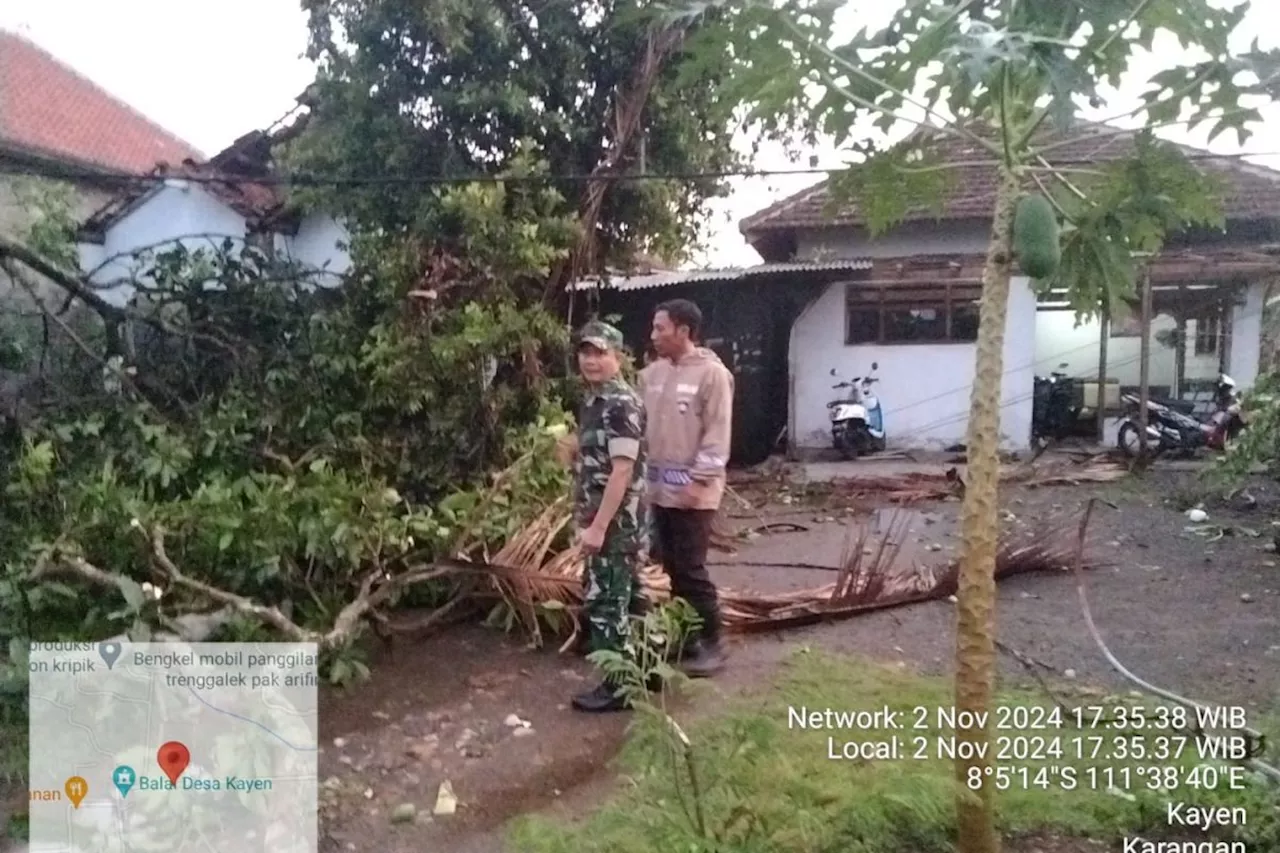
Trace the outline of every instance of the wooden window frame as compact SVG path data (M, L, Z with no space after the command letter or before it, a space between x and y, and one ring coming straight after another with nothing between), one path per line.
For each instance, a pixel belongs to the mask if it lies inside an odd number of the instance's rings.
M1193 352L1195 356L1218 356L1222 350L1224 335L1224 324L1221 309L1214 311L1210 311L1195 318L1196 328L1193 344Z
M957 306L974 303L980 296L982 286L971 283L933 282L915 282L905 281L900 284L867 286L854 282L846 284L844 310L845 346L870 346L963 345L976 343L976 325L973 336L956 337L954 327ZM887 337L886 312L893 309L904 310L938 309L943 312L946 330L943 337L926 339L900 339ZM874 340L855 340L851 330L851 322L854 311L874 311L877 318L877 333Z

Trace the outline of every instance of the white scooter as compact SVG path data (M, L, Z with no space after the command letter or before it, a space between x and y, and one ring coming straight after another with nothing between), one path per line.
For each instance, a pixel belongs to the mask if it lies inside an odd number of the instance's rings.
M880 380L870 375L837 383L832 389L848 389L847 395L827 403L831 424L833 446L844 460L856 459L860 454L883 451L886 445L886 436L881 405L878 397L871 393L871 386ZM878 370L878 364L873 361L871 371ZM831 376L838 376L837 370L831 369Z

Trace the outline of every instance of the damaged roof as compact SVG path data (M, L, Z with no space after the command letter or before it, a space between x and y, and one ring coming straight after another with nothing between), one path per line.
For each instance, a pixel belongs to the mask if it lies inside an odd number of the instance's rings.
M244 217L254 226L287 224L291 215L284 193L278 185L270 182L255 182L254 178L265 179L273 174L272 158L275 147L294 137L304 129L309 115L304 113L290 124L276 131L254 131L242 136L225 149L203 163L188 159L175 167L163 164L149 171L148 176L180 181L184 178L199 178L201 188ZM117 195L85 221L81 228L84 239L99 240L108 229L166 186L163 181L147 180ZM227 182L208 179L227 176Z

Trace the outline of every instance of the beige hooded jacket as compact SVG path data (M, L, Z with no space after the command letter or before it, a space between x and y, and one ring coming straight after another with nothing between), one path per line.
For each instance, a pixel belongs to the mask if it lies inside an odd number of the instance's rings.
M641 370L639 384L647 413L648 481L647 502L658 507L713 510L718 509L725 489L726 466L730 452L734 383L732 374L711 349L699 348L675 362L661 358Z

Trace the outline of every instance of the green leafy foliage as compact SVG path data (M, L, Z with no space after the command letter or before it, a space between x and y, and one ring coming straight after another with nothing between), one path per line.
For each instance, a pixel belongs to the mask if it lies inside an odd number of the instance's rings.
M20 177L8 180L8 189L12 193L15 206L25 214L25 221L21 221L18 235L27 246L67 268L74 268L77 264L75 241L78 224L74 215L74 189L69 185L50 180Z
M511 169L512 162L531 154L552 176L583 175L595 170L619 131L613 109L643 60L651 24L638 0L572 0L568 2L505 2L308 0L312 37L309 55L320 64L321 76L310 91L315 119L289 155L295 169L342 175L494 175ZM643 114L642 132L615 165L617 172L693 172L726 170L740 162L727 130L734 106L719 86L730 60L703 54L694 62L670 61L663 66ZM605 199L598 229L605 259L622 262L636 249L679 257L697 239L705 214L703 199L723 193L723 182L710 179L684 182L639 181L614 183ZM344 210L366 225L424 233L435 208L430 186L393 180L374 188L307 191L305 197ZM567 201L564 211L575 211L585 184L561 177L547 182Z
M492 549L568 487L550 449L576 393L575 382L546 368L565 362L566 328L545 306L546 281L576 243L583 185L564 176L589 173L610 155L618 171L714 172L738 163L727 131L733 105L717 87L729 60L665 62L642 113L635 143L614 153L616 104L642 64L652 23L639 3L316 2L306 3L320 76L307 97L312 111L303 134L277 153L281 165L339 176L389 176L385 182L343 183L297 192L292 201L346 216L355 267L343 277L318 276L238 244L153 251L132 259L134 298L125 308L86 312L98 325L87 333L55 318L56 301L19 334L5 334L4 363L34 375L31 410L5 419L1 452L0 639L78 639L179 630L183 616L200 616L215 636L260 636L264 628L238 616L214 619L213 603L168 581L165 559L194 580L278 607L303 628L322 630L369 576L391 577L443 555ZM678 255L696 235L704 198L723 189L713 181L624 183L610 188L598 225L607 260L642 250ZM57 269L75 270L68 206L47 194L26 242ZM85 595L85 578L32 572L79 558L116 579L101 594ZM47 371L50 325L63 329L68 371ZM340 682L360 675L361 663L351 650L336 650L330 675ZM432 175L486 175L492 180L459 185L416 180ZM420 597L438 603L450 590L427 590Z
M1220 204L1224 188L1218 176L1195 168L1182 149L1144 132L1136 136L1131 157L1098 167L1095 174L1073 176L1071 188L1058 184L1053 195L1069 221L1063 230L1062 259L1058 274L1039 284L1046 288L1059 288L1066 292L1079 318L1087 318L1105 306L1113 318L1124 317L1136 295L1135 275L1142 258L1161 251L1167 235L1190 227L1221 228L1225 223Z
M0 641L102 639L122 632L143 640L168 632L201 639L271 638L260 626L219 616L216 602L171 582L163 558L193 580L279 608L301 627L323 633L372 572L391 577L459 550L494 548L567 488L565 471L552 459L552 427L564 421L565 382L540 368L557 360L566 342L561 322L529 300L572 233L563 215L543 216L545 197L508 192L497 184L442 193L436 217L453 219L467 238L465 259L442 247L361 234L355 241L356 270L337 286L242 245L169 249L139 256L129 359L77 393L39 398L29 418L4 420L6 441L0 448ZM91 591L72 572L39 573L73 556L117 578L110 587ZM357 650L339 648L326 660L330 680L345 682L365 672ZM518 461L518 470L494 495L490 473ZM163 531L163 556L155 547L156 532Z
M1280 473L1280 372L1270 370L1259 375L1253 386L1245 395L1242 408L1247 427L1229 447L1213 471L1215 478L1225 485L1235 487L1244 483L1257 466L1263 466L1272 477Z

